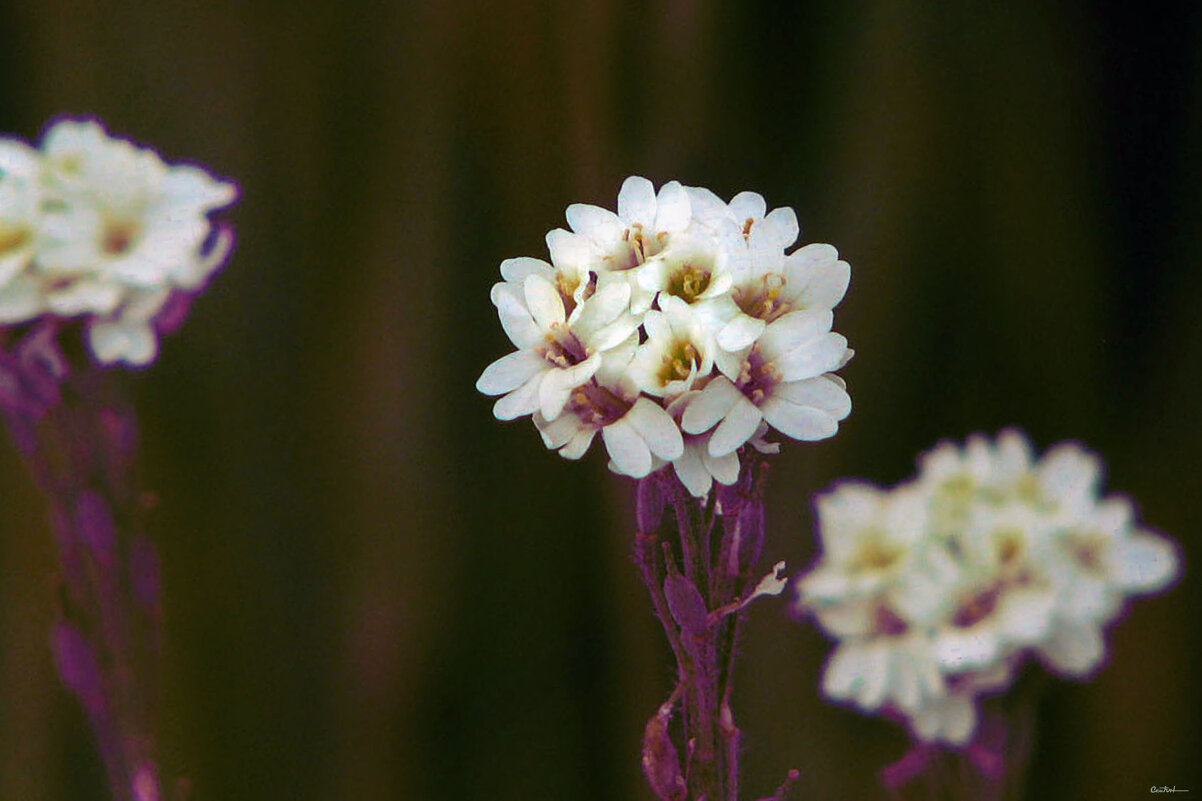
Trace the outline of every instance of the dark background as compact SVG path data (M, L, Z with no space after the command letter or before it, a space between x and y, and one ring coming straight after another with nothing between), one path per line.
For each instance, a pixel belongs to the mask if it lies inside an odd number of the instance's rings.
M598 447L581 465L548 454L528 422L499 424L472 385L483 366L509 350L487 295L503 257L545 254L543 236L576 200L612 206L628 174L710 187L726 198L747 187L799 212L804 241L833 242L854 267L851 289L835 320L859 354L845 370L856 408L835 440L785 446L771 481L768 555L802 568L814 555L809 497L844 475L895 483L912 473L914 456L940 439L1020 424L1041 448L1076 437L1106 456L1109 488L1137 498L1146 523L1178 538L1188 562L1199 545L1202 262L1202 19L1195 7L1128 4L865 2L438 2L0 2L0 6L0 130L32 140L56 113L97 114L117 133L158 147L169 160L194 159L241 183L237 251L152 369L122 377L143 414L145 464L162 501L154 523L165 560L169 634L160 746L167 772L190 775L203 799L649 799L637 764L641 726L670 689L670 661L629 559L632 484L607 475ZM1054 682L1044 699L1030 798L1143 799L1154 784L1200 792L1199 590L1191 574L1169 595L1140 603L1109 638L1112 661L1091 683ZM104 780L83 718L54 675L45 636L54 614L54 555L42 505L11 449L0 454L0 800L104 799ZM767 795L790 766L804 771L794 799L876 799L875 771L906 748L901 728L823 703L816 690L827 641L772 600L753 610L735 710L744 731L746 796Z

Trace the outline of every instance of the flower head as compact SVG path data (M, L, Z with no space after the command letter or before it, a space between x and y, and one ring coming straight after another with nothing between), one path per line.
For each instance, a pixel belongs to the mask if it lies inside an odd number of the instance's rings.
M110 136L98 122L64 119L49 127L38 151L13 140L0 140L0 322L21 323L45 314L84 318L91 349L101 363L148 364L157 355L157 332L153 322L174 292L196 292L227 258L233 238L226 228L214 233L207 214L232 203L238 192L233 184L216 180L199 168L187 165L169 166L153 151Z
M920 458L918 478L889 490L847 483L818 498L817 508L823 552L815 567L797 582L799 602L839 644L827 667L823 689L830 698L852 701L864 710L889 709L907 718L916 737L962 745L972 737L976 721L975 698L1007 688L1025 658L1034 657L1062 676L1085 677L1100 665L1105 653L1104 627L1115 619L1129 597L1164 589L1178 573L1176 548L1165 538L1136 527L1128 499L1099 496L1100 462L1075 443L1061 444L1036 461L1024 436L1007 430L994 443L975 435L963 447L944 442Z
M833 312L847 285L847 267L829 246L809 246L787 255L799 232L791 209L768 211L761 196L743 192L727 204L709 191L669 182L657 191L648 180L632 176L621 185L616 212L578 203L566 210L570 230L556 229L547 235L550 262L532 258L506 259L491 294L504 329L517 351L490 364L476 384L481 393L501 396L493 408L497 418L510 419L530 414L548 446L568 458L580 458L600 432L616 473L640 477L671 463L690 493L703 497L716 481L728 485L738 477L740 448L772 449L763 439L770 427L796 439L815 440L832 436L851 408L843 380L832 374L851 357L845 337L831 331ZM757 300L747 288L756 282L773 287Z

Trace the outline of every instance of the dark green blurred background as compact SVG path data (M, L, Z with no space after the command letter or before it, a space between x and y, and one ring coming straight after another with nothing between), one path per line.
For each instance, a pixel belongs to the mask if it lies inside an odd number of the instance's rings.
M814 555L809 497L843 475L897 482L936 440L1018 423L1043 447L1078 437L1108 459L1108 488L1137 497L1146 523L1178 537L1188 560L1199 544L1202 260L1202 18L1194 6L893 2L496 2L15 2L0 4L0 130L32 139L55 113L98 114L116 133L157 145L168 159L194 159L241 183L237 251L153 369L124 377L143 414L147 470L163 501L154 523L165 558L169 634L160 750L168 773L191 776L201 801L355 799L649 799L637 763L642 725L669 690L670 660L629 559L632 484L608 476L597 448L582 465L548 454L528 422L499 424L472 385L483 366L509 350L487 296L503 257L546 254L542 238L572 201L612 205L627 174L708 186L726 197L748 187L797 210L805 241L833 242L853 266L852 287L835 320L859 353L845 370L856 408L834 441L786 445L771 480L768 558L803 567ZM1055 683L1044 702L1031 798L1143 799L1154 784L1201 792L1198 585L1191 575L1169 595L1140 603L1110 637L1113 661L1091 684ZM54 615L53 550L41 503L9 447L0 454L0 801L102 800L105 783L83 718L54 676L45 634ZM774 600L754 609L737 690L748 797L768 794L790 766L804 771L795 799L878 799L874 772L906 748L901 728L822 703L816 687L828 643Z

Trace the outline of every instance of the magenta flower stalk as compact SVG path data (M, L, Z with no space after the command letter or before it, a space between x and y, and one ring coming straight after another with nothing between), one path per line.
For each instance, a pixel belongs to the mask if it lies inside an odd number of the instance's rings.
M735 485L721 488L706 502L695 500L669 470L642 479L638 486L638 532L635 539L635 560L677 662L677 686L646 726L642 759L647 780L660 799L712 798L733 801L739 797L738 763L741 736L730 705L739 630L748 604L758 596L778 593L783 585L783 563L757 582L756 568L763 546L763 504L760 483L766 466L748 462ZM780 798L797 776L795 770L772 798ZM664 533L660 533L662 519L667 506L674 511ZM684 762L674 740L684 745Z
M677 685L645 727L642 765L651 788L662 801L734 801L740 797L739 758L742 736L730 707L740 623L751 600L784 590L783 562L761 577L756 568L764 543L761 457L780 448L767 439L774 432L807 442L833 436L852 406L842 379L833 373L852 357L845 338L832 330L833 314L849 283L849 268L831 245L810 244L788 253L800 233L792 209L768 209L761 195L745 191L727 203L708 190L669 182L657 191L648 180L631 176L620 189L617 212L578 203L566 209L569 226L546 235L550 259L506 259L491 294L503 327L516 350L489 365L476 383L481 392L498 397L493 412L502 421L529 415L547 446L569 459L580 459L600 434L612 472L639 480L634 559L677 662ZM770 798L781 798L796 778L795 771Z
M154 499L141 485L137 465L137 423L133 408L120 397L108 368L113 364L148 365L158 356L159 338L182 325L191 298L227 258L233 238L227 229L212 230L206 213L233 201L236 189L191 166L167 167L154 152L111 137L96 122L63 120L48 128L39 151L15 140L0 140L0 409L10 436L47 501L61 568L61 617L51 633L51 645L62 682L79 699L96 739L115 801L160 801L163 786L155 751L155 721L163 619L158 554L144 527Z

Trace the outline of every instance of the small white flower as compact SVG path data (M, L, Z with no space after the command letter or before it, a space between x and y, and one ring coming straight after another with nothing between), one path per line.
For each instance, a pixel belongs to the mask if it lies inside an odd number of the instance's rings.
M850 265L839 259L836 249L827 244L809 244L788 255L784 252L797 238L799 230L793 209L779 208L767 213L763 196L749 192L738 194L728 206L708 190L690 187L688 191L694 211L694 224L722 242L728 253L726 272L730 277L730 291L724 294L715 311L720 323L716 329L718 346L727 351L740 351L754 342L768 324L791 312L812 308L835 309L845 293L850 279Z
M660 297L660 311L648 310L642 322L648 338L639 348L630 365L630 375L639 389L651 396L671 399L691 389L698 379L708 377L713 367L712 339L699 318L684 301L672 296Z
M968 743L976 727L977 713L975 702L971 696L963 693L952 693L932 697L916 709L909 717L912 731L919 739L930 742L941 742L960 747Z
M574 204L568 207L566 216L572 232L558 229L548 234L547 242L552 262L559 268L574 272L590 271L597 274L618 273L631 284L631 308L633 313L640 314L650 307L655 295L643 289L638 273L645 263L662 252L677 237L688 229L691 217L689 201L683 187L675 181L663 185L657 193L649 180L633 175L624 182L619 193L617 213L592 205Z
M132 290L118 315L111 318L94 318L88 325L89 344L99 360L104 363L124 362L135 366L149 364L156 358L158 351L157 335L154 326L154 320L168 300L170 294L166 289Z
M41 216L40 160L36 151L19 141L0 139L0 290L28 265L35 253Z
M767 213L762 197L745 192L727 204L705 191L669 182L656 191L648 180L635 176L623 182L616 213L590 205L572 204L566 214L570 230L557 229L546 235L550 261L531 258L509 259L500 266L503 280L493 286L492 297L504 329L517 350L487 367L476 384L481 393L500 396L493 411L502 420L530 414L548 446L568 458L580 458L599 432L605 441L614 471L638 477L671 464L690 493L703 498L716 482L729 485L738 479L742 446L767 454L780 448L765 438L771 427L800 440L829 437L851 408L843 381L830 373L851 358L845 338L831 332L832 307L842 295L846 280L833 291L820 290L811 265L823 261L813 249L785 258L784 251L798 236L796 217L788 208ZM802 271L786 296L733 351L717 347L713 337L742 312L732 298L734 259L744 271Z
M166 166L155 152L109 136L98 122L63 120L48 128L39 151L9 140L0 141L0 323L22 323L47 312L63 317L83 317L93 354L103 363L147 364L157 355L157 335L152 321L173 291L196 291L228 256L233 237L223 229L214 236L207 214L232 202L238 193L233 184L217 181L198 168L186 165Z
M862 710L875 710L890 707L907 714L915 712L934 699L942 697L946 691L945 681L930 653L929 643L919 633L907 632L902 634L869 638L854 638L842 642L830 657L824 671L822 688L825 695L835 700L849 700Z
M38 260L41 271L50 280L74 279L95 296L98 309L110 306L112 289L174 287L197 289L226 254L220 250L216 258L203 249L211 229L206 214L234 201L237 189L231 184L216 181L200 169L187 165L167 167L153 150L138 148L126 141L108 137L98 123L65 120L50 128L43 141L47 191L53 201L45 216Z
M699 435L683 434L683 449L681 455L670 463L681 482L692 495L699 498L706 497L714 482L726 485L734 484L738 478L740 470L740 460L737 452L732 452L721 457L713 457L708 450L710 433ZM696 389L679 395L667 407L668 412L678 424L691 396L696 394ZM653 468L653 472L663 466L667 460L658 460ZM772 447L761 442L760 447Z
M840 379L824 374L841 366L849 355L846 338L830 331L832 313L824 308L789 313L767 327L757 343L740 355L715 353L715 362L725 375L713 379L685 411L681 424L687 433L699 434L717 426L710 441L710 452L717 457L734 450L748 441L763 421L787 436L808 442L834 436L839 422L850 413L850 399Z
M623 283L610 284L576 306L568 318L563 298L551 280L543 274L535 272L526 275L519 293L513 284L497 284L493 296L510 339L519 350L492 363L482 374L476 384L478 390L487 395L503 395L493 407L498 419L508 420L538 411L548 422L558 417L573 390L587 382L601 365L601 353L628 344L632 347L638 322L628 316L629 287Z
M802 599L808 604L839 603L855 598L869 598L891 589L904 574L918 545L927 533L926 498L917 491L887 493L873 486L859 483L845 483L816 499L823 559L799 584Z
M592 380L574 389L562 413L552 421L536 412L533 419L547 446L569 459L577 459L584 455L596 435L600 433L610 457L610 469L619 474L642 478L651 473L656 466L679 458L683 452L683 443L679 428L663 407L640 395L626 375L624 362L631 356L613 352L604 356Z
M644 264L638 272L638 281L644 291L653 295L660 293L660 297L673 297L687 304L694 304L698 312L708 316L716 327L721 310L720 302L728 294L733 280L727 268L728 252L713 242L682 236L673 241L671 246Z
M873 710L888 702L906 715L917 738L961 745L970 739L975 723L975 697L1008 687L1016 666L1031 654L1060 675L1079 678L1094 672L1106 656L1103 626L1115 620L1127 598L1167 588L1179 571L1176 549L1168 540L1134 526L1131 502L1122 497L1099 498L1100 461L1074 443L1057 446L1037 461L1023 435L1007 430L993 444L978 434L961 447L945 442L920 458L918 479L891 490L848 484L820 498L817 506L823 554L815 568L798 582L801 603L839 643L824 682L828 694ZM921 653L945 680L946 693L931 692L913 706L913 693L892 694L900 680L898 651L905 637L911 655Z

